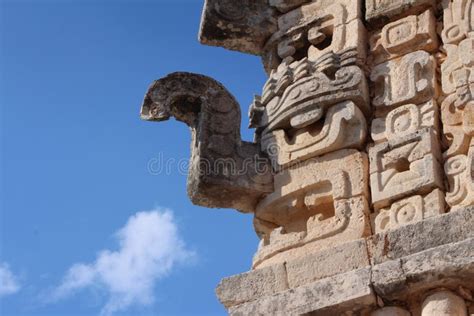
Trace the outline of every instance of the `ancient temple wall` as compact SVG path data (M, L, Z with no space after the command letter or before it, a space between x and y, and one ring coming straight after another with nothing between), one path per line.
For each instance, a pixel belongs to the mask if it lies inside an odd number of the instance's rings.
M217 288L218 297L232 315L473 315L474 265L474 0L254 0L206 0L200 36L201 42L261 56L268 80L250 107L250 126L255 129L255 143L241 142L238 127L240 119L239 105L226 89L210 78L186 73L174 74L155 82L147 93L141 115L148 120L160 121L173 116L191 126L193 133L192 165L188 181L188 193L195 204L210 207L231 207L254 215L254 227L261 241L249 272L224 279ZM230 168L212 168L212 163L223 160L246 167L244 174L234 174Z

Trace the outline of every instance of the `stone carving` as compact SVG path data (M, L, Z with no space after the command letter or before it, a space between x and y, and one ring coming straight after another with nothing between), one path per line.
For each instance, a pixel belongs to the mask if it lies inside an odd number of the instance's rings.
M427 102L419 105L412 104L408 104L398 107L391 111L383 118L376 118L372 120L371 133L372 140L377 143L388 140L393 141L401 137L404 137L417 131L423 128L430 127L438 134L440 129L439 124L439 113L435 100L431 100Z
M458 97L454 94L452 94L443 101L441 108L441 114L443 125L443 129L445 146L449 149L444 154L445 158L453 157L453 156L467 153L469 147L470 141L474 135L474 100L463 106L459 106L458 102Z
M216 81L200 75L177 73L155 82L147 93L142 109L142 118L159 122L173 116L189 125L193 134L191 164L188 179L188 191L194 204L212 207L227 207L254 214L254 228L261 241L250 272L224 280L216 292L231 315L341 315L404 316L465 315L471 304L474 285L472 228L474 215L474 0L206 0L200 34L201 42L261 56L269 77L260 96L256 96L249 110L250 127L255 129L254 142L243 142L240 137L240 108L231 94Z
M423 302L421 316L435 316L439 315L460 316L468 316L467 311L467 307L464 299L450 291L443 290L435 293L427 297Z
M474 29L474 21L473 17L474 13L474 1L470 0L443 0L444 16L443 23L443 30L441 36L444 44L459 44L464 39L471 36Z
M373 106L377 109L383 107L393 107L401 105L405 103L413 103L417 104L425 102L436 97L438 93L436 79L436 61L429 53L422 51L417 51L399 58L377 65L371 72L370 79L374 84L373 91L375 96L372 101Z
M393 58L401 56L411 51L422 50L429 52L435 52L438 47L438 39L436 31L436 20L431 9L417 15L412 15L407 17L385 25L382 30L374 33L370 39L370 48L372 63L377 64Z
M255 215L258 222L257 229L263 226L259 233L262 238L261 246L254 260L254 266L282 251L317 242L313 247L325 248L329 244L333 245L338 242L359 238L368 233L368 206L367 201L368 195L367 160L366 155L355 150L341 150L321 157L308 160L300 165L286 169L275 175L275 192L271 193L258 204ZM298 179L297 183L291 179Z
M401 15L412 14L423 11L431 7L435 8L436 2L435 0L366 0L366 19L371 23L380 23L381 21Z
M263 94L251 108L251 117L254 116L252 127L256 127L258 132L263 130L272 131L278 129L294 127L298 128L307 126L320 118L323 111L327 107L343 101L352 101L365 113L369 113L368 102L368 92L365 77L361 69L356 66L341 66L345 63L350 61L351 55L349 51L347 55L337 55L329 53L316 63L309 62L307 59L289 64L282 64L277 72L272 73L263 90ZM306 115L307 119L301 121L299 116L308 113L316 113L310 116ZM260 111L260 114L253 114Z
M418 195L409 197L393 203L389 208L381 209L375 218L375 233L379 233L391 229L395 229L401 226L414 223L433 216L439 215L444 213L445 207L444 194L440 189L436 189L425 196Z
M174 73L153 83L146 94L142 107L141 114L142 119L152 121L164 121L173 116L179 121L186 123L192 130L191 156L188 179L188 194L194 204L210 207L235 208L244 212L252 212L259 199L264 195L273 191L271 168L267 159L261 155L257 144L240 141L240 107L232 95L220 84L211 78L200 75L185 73Z
M275 170L288 166L288 164L304 160L344 148L361 148L365 143L367 127L365 118L363 114L353 102L348 101L334 105L328 109L321 127L313 125L306 128L300 128L295 136L290 136L282 129L275 130L264 135L261 140L262 150L269 155ZM322 109L317 115L323 115Z
M372 196L372 201L376 209L388 206L392 202L396 200L416 193L421 194L426 193L436 188L443 189L443 178L440 164L441 158L439 144L436 136L433 130L428 127L403 138L398 139L393 142L387 142L375 145L369 148L370 166L370 181Z
M281 61L286 58L291 57L297 60L307 56L313 62L329 52L336 53L352 48L356 48L357 58L361 61L365 59L366 53L365 45L361 45L366 39L366 31L361 19L360 0L318 0L299 7L278 17L278 31L274 33L265 45L264 64L268 72L277 68Z
M469 206L474 204L474 141L471 141L468 154L466 155L459 155L451 157L447 160L444 167L447 177L449 190L446 194L446 201L451 206L456 206L460 207L465 206Z

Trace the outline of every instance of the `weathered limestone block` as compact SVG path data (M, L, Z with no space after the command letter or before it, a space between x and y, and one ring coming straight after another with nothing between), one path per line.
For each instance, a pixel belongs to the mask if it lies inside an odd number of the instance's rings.
M370 166L370 180L372 196L372 201L375 209L379 209L388 206L393 202L399 199L415 194L426 194L437 188L443 189L443 183L442 168L439 161L441 161L441 155L437 136L431 128L425 128L405 137L396 140L374 145L369 148Z
M232 50L258 55L262 54L265 43L277 29L276 10L268 4L268 0L206 0L204 7L199 37L201 43L214 46L220 46Z
M444 194L440 189L436 189L425 196L418 195L403 199L392 204L390 208L382 209L379 211L375 219L375 233L377 233L391 229L396 229L404 225L411 224L438 215L443 214L445 210L445 205Z
M319 0L301 6L283 15L278 18L278 30L266 43L263 59L267 72L277 68L281 61L289 57L296 59L307 57L312 61L316 61L328 53L339 53L353 47L355 51L357 59L361 61L365 60L367 47L363 44L367 36L365 28L361 20L361 5L360 0Z
M424 128L431 128L438 136L440 131L439 120L439 111L435 100L431 100L420 105L408 104L398 107L391 111L386 116L379 118L375 118L372 120L371 131L372 140L376 143L383 142L389 140L393 142L397 139L405 137Z
M390 230L373 235L367 239L369 253L372 265L376 265L391 260L399 259L410 255L443 245L459 242L470 238L474 238L474 232L472 228L474 225L474 207L460 209L456 211L433 217L413 224L402 226L395 230Z
M194 204L209 207L234 208L244 212L253 212L257 203L264 195L273 191L273 178L269 162L261 153L257 144L242 141L240 137L240 107L234 98L221 84L210 78L201 75L186 73L174 73L153 83L146 94L141 111L142 119L150 121L164 121L173 116L179 121L183 122L191 127L193 143L187 184L189 196Z
M277 228L259 232L262 239L260 248L254 258L254 267L276 256L271 262L283 261L287 255L293 257L308 253L309 249L313 251L365 236L370 232L368 216L368 169L366 155L355 150L342 150L318 158L314 158L303 163L282 171L275 175L275 192L267 196L257 207L256 218L272 224ZM281 254L284 250L286 255Z
M436 20L432 8L418 15L411 15L391 23L387 24L379 31L374 32L370 38L369 43L370 43L371 63L376 64L404 55L411 52L421 50L433 53L438 49L438 37L436 31Z
M376 304L376 299L372 291L370 284L370 269L366 268L353 271L317 281L298 288L285 291L272 296L265 297L258 300L233 307L229 311L232 316L257 315L274 315L278 316L289 315L300 315L312 313L315 315L327 316L342 315L347 312L352 312L356 313L373 308Z
M457 290L461 286L470 290L474 289L474 238L468 238L468 239L431 248L402 257L398 259L385 262L372 267L372 282L374 290L379 296L388 301L419 301L423 299L425 294L439 288L443 288L453 290ZM445 315L447 314L438 313L433 315ZM438 233L443 235L443 230Z
M372 312L370 316L411 316L411 313L403 308L391 306L392 307L386 307L379 309L376 311Z
M436 80L436 62L433 56L424 51L417 51L378 65L371 71L370 80L374 83L373 87L374 97L371 104L379 111L385 108L389 109L403 104L410 103L419 104L430 100L436 98L438 91L438 86Z
M279 264L256 270L223 279L217 287L216 292L221 303L227 308L247 302L252 301L264 296L268 296L288 289L288 285L286 271L283 264Z
M371 23L378 23L389 20L393 18L401 15L402 16L416 13L421 12L431 7L435 8L436 2L435 0L366 0L366 19Z
M446 200L449 205L453 207L461 207L474 205L474 141L471 141L471 145L469 150L468 155L459 155L449 158L446 162L444 168L447 176L449 189L446 195Z
M310 1L312 0L269 0L270 5L277 8L280 12L284 13L289 11L295 8L300 6L305 3Z
M289 288L296 288L316 281L322 279L347 272L364 268L370 265L366 242L364 238L359 240L351 241L331 248L316 252L295 260L290 259L286 262L286 266Z
M443 126L443 130L444 138L443 136L444 145L448 148L444 154L445 159L458 155L466 155L468 152L472 137L474 136L474 101L469 102L464 106L459 106L458 101L458 95L452 94L443 101L441 108L441 115Z
M450 291L443 290L435 293L429 296L425 299L423 303L421 316L436 316L440 315L455 316L467 316L467 307L464 299Z
M296 135L290 135L282 129L275 130L263 135L261 140L262 150L268 154L275 170L287 167L288 165L331 152L347 148L354 148L361 149L365 143L367 131L367 124L364 115L356 105L352 102L348 101L334 105L328 109L323 122L317 125L311 125L305 128L298 129Z

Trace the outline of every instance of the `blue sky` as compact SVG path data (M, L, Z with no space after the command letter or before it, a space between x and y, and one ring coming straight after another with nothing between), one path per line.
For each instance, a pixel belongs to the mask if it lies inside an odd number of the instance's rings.
M147 165L155 158L177 161L188 158L190 135L187 127L174 121L158 124L140 121L138 114L143 96L150 82L174 71L188 71L206 74L223 83L240 101L243 115L242 134L246 140L252 139L252 131L246 130L248 105L266 80L259 58L198 44L197 37L203 0L85 0L30 0L0 0L0 65L1 145L0 164L0 316L51 315L96 315L109 313L115 315L224 315L225 311L215 298L214 289L221 278L249 270L252 257L258 242L252 228L252 217L229 210L213 210L192 206L186 195L186 176L172 163L170 174L150 174ZM138 258L143 265L131 271L127 262Z

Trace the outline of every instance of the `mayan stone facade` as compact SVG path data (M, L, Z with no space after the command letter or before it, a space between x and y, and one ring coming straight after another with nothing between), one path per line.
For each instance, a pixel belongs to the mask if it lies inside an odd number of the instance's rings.
M205 0L200 36L201 43L261 56L268 80L250 107L250 127L255 129L255 142L244 142L240 136L241 110L234 97L219 83L209 77L187 73L174 73L153 83L146 94L141 113L144 120L161 121L174 117L190 126L192 131L192 154L188 179L188 192L193 203L206 207L231 208L254 215L254 226L260 240L251 271L224 279L217 287L218 298L232 315L284 315L461 316L474 315L474 13L474 0Z

